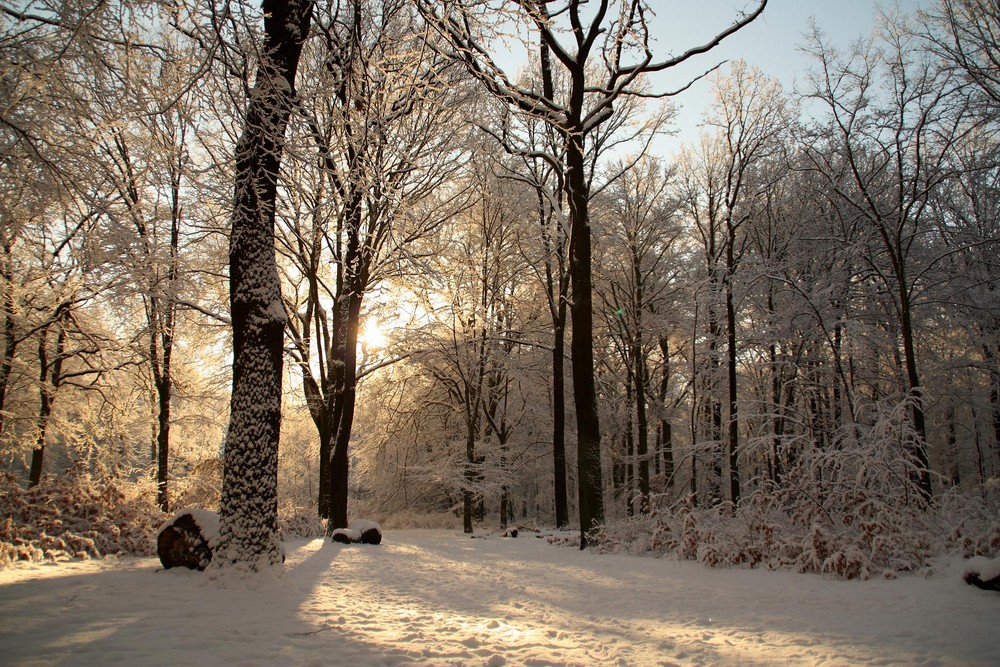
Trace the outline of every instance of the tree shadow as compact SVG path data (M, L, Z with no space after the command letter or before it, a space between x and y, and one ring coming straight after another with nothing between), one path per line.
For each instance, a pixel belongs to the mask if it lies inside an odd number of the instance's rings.
M329 664L332 648L355 661L388 659L382 647L366 645L348 634L339 618L324 620L300 614L300 608L338 558L341 548L328 542L291 543L283 573L241 578L227 576L212 580L204 573L178 568L163 570L156 558L128 559L93 570L94 563L33 567L38 576L0 586L0 662L11 665L26 664L70 665L283 664Z

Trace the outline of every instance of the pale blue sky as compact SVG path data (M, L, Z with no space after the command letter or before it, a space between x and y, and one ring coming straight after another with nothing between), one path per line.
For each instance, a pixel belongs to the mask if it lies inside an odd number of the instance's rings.
M698 58L695 64L654 80L654 87L661 91L676 88L717 62L741 58L779 80L791 92L797 80L802 84L810 59L798 51L812 19L834 44L845 47L858 38L870 34L883 8L888 12L897 6L905 13L932 6L936 0L910 0L877 3L873 0L770 0L762 16L749 26L726 40L715 50ZM746 0L652 0L651 4L657 14L655 21L656 51L663 54L680 53L709 39L730 24L740 9L755 4ZM666 144L688 143L696 138L702 111L711 99L711 83L704 79L674 100L680 107L676 123L680 136Z

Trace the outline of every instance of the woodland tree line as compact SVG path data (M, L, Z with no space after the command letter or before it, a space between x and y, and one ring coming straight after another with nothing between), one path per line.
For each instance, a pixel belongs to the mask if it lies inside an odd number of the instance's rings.
M704 44L653 45L653 10L648 2L433 2L419 0L181 3L75 0L0 4L0 241L0 443L8 492L70 474L117 480L164 511L191 504L222 508L226 561L277 562L277 522L325 520L328 532L361 515L413 524L460 516L467 533L477 524L579 526L580 542L669 551L711 562L768 562L857 576L918 565L929 535L953 540L969 553L1000 552L1000 141L1000 11L988 0L942 0L924 13L887 15L872 35L847 46L831 44L819 27L802 42L810 73L795 93L741 60L717 66L710 49L769 10L754 2ZM663 76L689 61L699 62L715 95L700 132L669 157L656 150L689 83Z

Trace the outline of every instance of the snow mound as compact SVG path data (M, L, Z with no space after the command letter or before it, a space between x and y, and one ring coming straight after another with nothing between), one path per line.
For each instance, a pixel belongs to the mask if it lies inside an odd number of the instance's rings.
M966 563L963 579L967 583L986 590L991 590L1000 591L1000 558L996 558L992 559L980 556L969 559Z
M183 567L203 571L211 562L219 542L219 515L215 512L194 508L180 510L169 520L162 525L157 536L157 553L164 568Z
M213 549L217 546L219 537L219 515L215 512L198 508L187 508L177 512L173 517L165 522L161 525L157 534L157 538L163 533L165 529L172 526L184 516L190 516L198 527L201 534L205 539L209 547Z
M347 529L342 528L334 530L331 536L334 542L347 544L360 543L377 545L381 543L382 539L382 530L380 525L376 522L368 520L355 520L350 522Z

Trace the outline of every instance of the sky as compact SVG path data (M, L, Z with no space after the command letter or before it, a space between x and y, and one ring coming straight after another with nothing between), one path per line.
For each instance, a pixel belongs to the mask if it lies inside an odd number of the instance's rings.
M809 32L812 19L834 45L846 47L859 38L870 34L883 12L890 13L897 5L904 14L912 14L919 8L931 8L936 0L901 0L897 3L866 0L770 0L762 16L745 28L727 39L713 51L698 58L696 65L679 69L668 76L660 76L653 80L654 87L665 90L676 89L720 61L743 58L750 66L756 65L767 75L776 77L787 91L792 91L797 83L803 83L811 60L799 50ZM654 30L657 52L666 55L677 54L708 40L732 23L740 9L756 6L749 0L650 0L655 13ZM673 100L680 105L675 122L678 136L665 144L671 146L695 140L703 109L711 102L711 82L703 79Z

